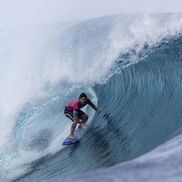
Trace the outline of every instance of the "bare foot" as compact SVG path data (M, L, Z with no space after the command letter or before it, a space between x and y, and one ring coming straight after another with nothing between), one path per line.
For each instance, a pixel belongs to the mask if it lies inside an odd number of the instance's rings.
M70 135L69 137L72 141L73 140L75 139L74 136L74 135Z

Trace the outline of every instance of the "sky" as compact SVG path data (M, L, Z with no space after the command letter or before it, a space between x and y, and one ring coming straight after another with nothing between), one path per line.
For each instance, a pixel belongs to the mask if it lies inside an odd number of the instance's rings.
M46 22L53 22L62 21L79 20L88 19L98 17L110 15L126 13L146 13L177 12L182 12L182 0L0 0L0 27L5 26L21 24L28 24Z

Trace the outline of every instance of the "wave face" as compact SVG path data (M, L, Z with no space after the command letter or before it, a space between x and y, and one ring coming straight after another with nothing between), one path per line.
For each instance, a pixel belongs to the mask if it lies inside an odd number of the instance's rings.
M140 166L141 160L145 170L146 179L150 171L157 167L162 171L161 166L165 160L161 160L156 164L148 165L147 161L153 162L153 158L171 147L160 145L172 139L176 144L180 137L174 139L182 132L181 112L182 104L180 100L182 87L182 38L180 34L182 26L182 14L177 14L156 15L121 15L74 23L56 25L43 31L39 29L28 29L1 32L1 39L7 43L0 55L2 56L1 81L2 89L0 93L2 100L0 107L2 129L1 136L4 140L0 143L2 148L0 155L1 179L5 181L34 181L57 180L73 181L74 177L66 178L62 176L80 174L75 180L82 181L91 176L91 180L95 180L95 173L105 180L103 173L109 178L121 181L120 171L124 173L127 168L134 178L123 176L123 180L132 181L136 178L135 167ZM85 108L90 117L90 124L79 145L63 148L60 143L68 135L70 124L63 115L64 105L79 95L84 90L103 112L99 114L93 112L89 107ZM174 151L176 163L181 160L180 155ZM175 182L176 176L171 173L170 180ZM157 147L160 148L156 151L143 155ZM81 174L93 170L97 171L91 174ZM125 161L131 161L125 165L121 163ZM109 167L103 171L97 169ZM166 158L170 155L166 153Z

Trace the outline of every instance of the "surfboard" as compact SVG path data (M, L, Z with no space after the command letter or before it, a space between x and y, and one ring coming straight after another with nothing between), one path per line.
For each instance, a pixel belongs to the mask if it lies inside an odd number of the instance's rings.
M79 143L80 140L82 135L81 133L81 129L77 129L79 128L75 129L74 133L75 139L73 140L70 139L69 136L64 140L62 145L70 145L74 144Z

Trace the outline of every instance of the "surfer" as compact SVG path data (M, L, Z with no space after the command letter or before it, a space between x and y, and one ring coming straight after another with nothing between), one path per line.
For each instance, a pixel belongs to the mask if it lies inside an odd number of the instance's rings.
M71 128L70 136L69 136L71 140L74 140L74 131L78 122L80 125L80 127L85 126L88 119L88 115L81 110L80 109L86 105L90 105L95 111L100 112L98 109L87 96L85 93L81 93L79 97L80 98L73 101L72 102L67 104L64 111L65 116L67 116L73 122Z

